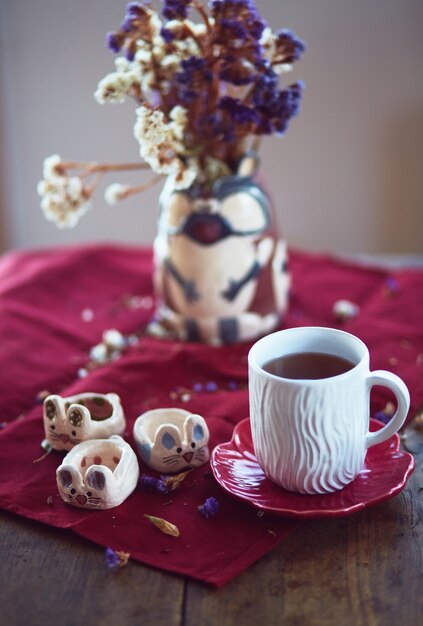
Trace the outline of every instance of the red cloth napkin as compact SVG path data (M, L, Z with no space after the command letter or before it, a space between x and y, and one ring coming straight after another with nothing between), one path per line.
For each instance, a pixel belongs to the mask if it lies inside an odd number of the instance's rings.
M101 340L104 329L116 328L126 335L142 330L153 314L151 250L105 245L11 253L0 259L0 426L0 507L54 526L67 528L99 544L131 553L132 559L219 586L234 577L278 543L297 523L292 520L258 515L256 510L231 498L216 484L207 465L190 473L179 489L169 495L135 492L119 507L106 511L87 511L65 505L57 494L55 471L65 453L53 452L39 463L32 463L43 453L39 445L44 436L39 393L44 390L66 396L85 391L120 393L127 418L127 439L133 446L132 429L136 417L147 409L176 405L205 416L211 432L211 446L230 439L234 424L248 415L247 360L250 344L219 347L163 341L143 336L118 359L79 378L78 371L86 365L90 348ZM289 311L282 326L322 325L340 327L359 336L370 348L372 369L388 369L401 376L411 391L411 416L423 399L423 271L411 270L392 273L358 267L326 256L290 251L294 286ZM360 306L359 316L341 324L333 317L332 306L337 299L347 299ZM179 526L180 538L167 537L143 517L144 513L161 517ZM197 508L211 495L220 502L218 516L204 520ZM372 395L372 413L384 408L390 393L377 387ZM153 473L140 463L142 473Z

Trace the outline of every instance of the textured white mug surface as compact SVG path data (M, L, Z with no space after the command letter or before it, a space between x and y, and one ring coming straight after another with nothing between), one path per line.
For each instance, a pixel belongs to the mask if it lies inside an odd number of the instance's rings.
M385 440L394 434L404 423L409 409L409 393L403 381L392 373L380 370L369 372L369 351L363 342L351 334L331 328L305 327L280 331L264 337L254 344L249 353L249 389L252 438L257 459L268 478L287 490L307 494L332 492L341 489L357 476L363 465L367 448ZM353 367L344 373L327 378L309 379L288 379L270 373L262 367L273 359L286 355L311 352L330 354L352 361ZM373 385L381 385L389 388L397 398L397 411L388 424L377 432L369 433L370 404L370 390Z

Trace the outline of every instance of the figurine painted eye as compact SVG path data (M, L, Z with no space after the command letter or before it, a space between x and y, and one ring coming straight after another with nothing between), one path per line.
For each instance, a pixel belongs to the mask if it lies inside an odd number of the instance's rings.
M182 448L180 447L178 447L176 451L178 454L182 452Z
M191 444L191 448L193 449L197 446L196 445L193 441Z
M73 487L70 491L70 492L73 496L76 492L76 491Z
M200 424L196 424L194 428L193 435L194 439L197 441L201 440L204 436L204 432L203 428Z

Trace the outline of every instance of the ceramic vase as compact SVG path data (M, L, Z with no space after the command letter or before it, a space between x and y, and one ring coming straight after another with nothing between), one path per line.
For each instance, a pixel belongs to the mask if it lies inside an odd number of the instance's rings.
M194 184L190 189L178 190L175 186L173 177L168 179L161 194L157 236L154 243L154 281L157 298L156 324L170 335L186 341L202 341L217 345L250 340L270 332L277 327L287 306L290 278L287 266L286 242L278 236L273 209L268 195L256 173L256 159L247 156L241 162L236 175L218 178L206 193L203 186Z

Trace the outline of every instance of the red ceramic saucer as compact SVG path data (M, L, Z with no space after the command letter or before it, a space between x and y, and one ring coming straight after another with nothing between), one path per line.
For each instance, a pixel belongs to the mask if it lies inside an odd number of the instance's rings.
M400 450L400 441L398 435L394 435L386 441L370 448L367 453L364 466L356 479L340 491L322 495L305 495L289 492L278 486L268 479L259 465L254 453L249 417L236 425L231 441L217 446L213 451L211 461L212 471L217 481L229 494L258 508L276 515L300 518L343 516L360 510L393 497L403 489L414 468L414 459L410 453ZM370 430L377 430L383 426L379 421L371 419Z

